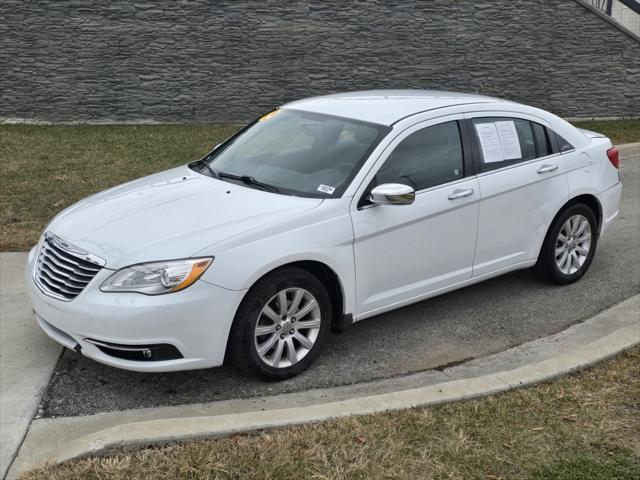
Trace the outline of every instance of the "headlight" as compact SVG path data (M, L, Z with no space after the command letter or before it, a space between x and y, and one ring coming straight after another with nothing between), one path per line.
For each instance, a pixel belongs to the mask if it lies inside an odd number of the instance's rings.
M206 270L213 261L213 257L200 258L147 263L130 266L117 271L102 283L100 289L104 292L135 292L150 295L156 295L175 292L185 289L196 281Z

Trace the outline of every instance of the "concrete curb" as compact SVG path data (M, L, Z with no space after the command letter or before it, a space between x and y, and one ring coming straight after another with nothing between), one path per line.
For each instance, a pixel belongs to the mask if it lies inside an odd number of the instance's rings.
M18 459L8 478L16 478L19 474L46 459L56 463L82 457L100 455L116 449L127 449L154 444L225 436L229 434L315 422L353 415L362 415L475 398L543 382L594 364L640 343L640 295L636 295L582 323L550 337L546 337L492 356L452 368L452 380L424 385L417 384L403 390L324 401L317 395L307 395L317 401L303 405L299 404L286 408L260 408L254 399L252 411L202 416L196 415L121 423L74 439L38 458L31 453L30 459ZM529 362L512 369L487 372L506 361L509 356L529 357ZM57 430L63 429L65 419L51 419L42 436L45 441ZM536 347L543 342L547 349L544 360L536 359ZM415 375L413 381L420 381L430 377ZM585 342L585 332L594 338ZM370 386L370 391L377 391L374 381ZM276 404L282 406L282 396ZM82 422L82 417L74 420Z
M118 448L129 448L146 444L223 436L234 433L314 422L352 415L361 415L423 406L474 398L549 380L595 363L631 347L639 342L638 329L630 326L621 329L576 351L542 362L506 372L391 393L311 406L208 417L197 417L159 420L120 425L79 439L61 449L55 461L60 462L84 456L100 454Z

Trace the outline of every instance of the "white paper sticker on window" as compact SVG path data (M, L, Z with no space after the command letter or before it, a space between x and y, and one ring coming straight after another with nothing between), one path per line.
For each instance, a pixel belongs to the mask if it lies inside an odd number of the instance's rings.
M329 194L333 194L336 188L322 184L320 184L317 188L318 191Z
M503 156L497 128L495 123L477 123L475 126L481 146L484 160L485 163L499 162L503 160Z
M502 152L504 160L510 160L522 158L519 140L516 128L513 121L499 121L495 123L499 135Z

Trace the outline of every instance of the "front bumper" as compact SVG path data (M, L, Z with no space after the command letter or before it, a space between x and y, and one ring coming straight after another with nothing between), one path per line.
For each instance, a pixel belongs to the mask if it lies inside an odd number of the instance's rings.
M107 293L99 291L99 286L113 271L105 269L101 270L78 296L70 301L60 301L45 294L36 286L32 275L36 254L35 246L29 255L25 271L26 285L37 322L49 337L68 348L78 350L84 355L102 363L127 370L159 372L214 367L223 363L228 336L236 310L246 291L227 290L200 280L183 291L165 295L151 296L135 293ZM171 360L143 361L130 360L108 355L95 342L125 346L156 345L170 345L177 349L183 357Z

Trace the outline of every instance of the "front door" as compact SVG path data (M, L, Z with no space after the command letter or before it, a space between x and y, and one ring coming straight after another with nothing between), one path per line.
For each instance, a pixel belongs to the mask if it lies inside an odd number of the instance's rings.
M389 183L401 183L413 187L416 192L415 203L408 205L375 205L360 201L352 207L352 219L355 237L354 246L356 277L356 317L360 319L417 300L431 293L471 278L476 238L479 195L478 180L469 172L465 172L460 127L456 119L444 120L421 123L406 130L391 143L374 167L364 199L373 186Z

